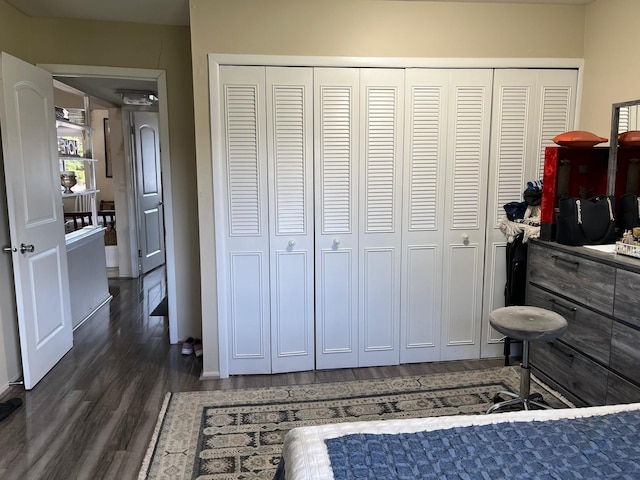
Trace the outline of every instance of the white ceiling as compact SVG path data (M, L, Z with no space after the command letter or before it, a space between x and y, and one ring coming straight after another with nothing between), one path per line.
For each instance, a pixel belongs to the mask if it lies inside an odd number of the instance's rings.
M5 0L28 16L88 19L170 25L189 25L189 0ZM446 1L453 2L457 1L495 3L569 4L577 5L591 3L596 0L416 0L420 1Z

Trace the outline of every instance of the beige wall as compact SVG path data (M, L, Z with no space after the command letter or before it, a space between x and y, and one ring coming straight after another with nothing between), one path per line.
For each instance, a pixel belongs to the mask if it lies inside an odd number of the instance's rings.
M196 128L196 146L201 245L214 245L213 207L207 53L325 56L480 58L502 57L579 58L583 57L584 6L550 5L451 3L372 0L191 0L191 29L194 85ZM215 295L215 251L209 247L201 251L203 300L204 374L214 374L218 369L216 300Z
M28 18L3 0L0 0L0 50L11 54L20 58L27 59L30 57L29 38L29 23Z
M585 40L585 69L582 106L580 123L581 129L591 131L605 137L610 137L610 128L612 104L623 101L640 99L640 51L636 47L637 32L640 28L640 0L597 0L586 7Z
M173 214L176 260L176 277L179 338L199 335L201 327L200 316L200 286L197 205L194 175L195 167L194 130L190 40L189 27L44 18L30 18L20 13L4 1L0 0L0 49L32 63L107 66L166 70L168 97L168 101Z

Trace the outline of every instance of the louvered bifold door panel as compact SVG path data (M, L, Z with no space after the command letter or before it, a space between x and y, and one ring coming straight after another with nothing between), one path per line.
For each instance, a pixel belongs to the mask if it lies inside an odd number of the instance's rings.
M314 167L315 207L316 349L316 369L354 367L358 365L358 180L358 155L359 69L345 69L315 68L314 73Z
M547 146L554 146L553 138L558 134L575 129L578 70L536 70L537 74L536 85L536 124L535 147L536 163L527 166L527 178L543 178L544 168L544 151Z
M219 286L227 318L219 321L227 321L229 374L271 373L269 309L269 234L268 229L267 162L265 128L265 69L261 67L233 67L221 66L220 71L222 114L221 122L224 147L224 157L219 174L224 176L224 191L215 191L213 200L224 203L224 218L216 218L216 226L225 230L225 245L217 245L220 277L225 282Z
M499 228L501 220L505 215L504 204L511 202L522 202L522 193L527 180L525 176L526 163L535 163L536 153L531 148L535 124L536 108L535 99L536 95L535 80L538 73L534 70L497 70L494 75L492 131L487 218L483 302L481 356L487 356L490 350L494 357L501 354L501 340L503 336L490 327L488 321L489 313L496 308L504 306L504 294L507 277L506 262L506 237Z
M359 366L390 365L399 363L401 243L403 141L404 105L404 69L362 69L360 73L360 138L359 253Z
M555 135L572 129L574 112L577 71L557 70L513 69L495 70L488 205L488 212L486 237L483 303L481 356L486 358L502 355L502 335L489 326L489 315L491 311L505 305L505 287L507 280L507 264L506 260L507 238L498 226L505 216L504 205L510 202L521 202L527 182L539 179L540 155Z
M314 260L313 169L313 69L306 68L268 67L266 71L268 164L269 180L269 205L271 301L271 335L272 373L314 369L315 364L314 337Z
M480 353L480 337L485 235L489 146L492 88L492 70L452 70L450 75L449 113L447 143L447 168L444 237L443 294L442 345L441 359L446 360L478 357Z
M446 170L446 148L449 78L449 71L436 69L407 69L405 75L405 104L403 202L401 301L400 363L436 361L440 359L440 327L442 284L441 280L443 249L444 181Z

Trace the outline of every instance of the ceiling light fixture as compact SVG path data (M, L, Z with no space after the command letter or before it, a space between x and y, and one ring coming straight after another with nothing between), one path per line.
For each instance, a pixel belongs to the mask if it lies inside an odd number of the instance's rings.
M156 105L159 100L156 93L152 91L142 90L116 90L116 93L120 94L122 99L123 104L127 105L142 106L149 106Z

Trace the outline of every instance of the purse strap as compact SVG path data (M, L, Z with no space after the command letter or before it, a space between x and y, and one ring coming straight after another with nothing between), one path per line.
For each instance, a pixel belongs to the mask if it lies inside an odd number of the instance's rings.
M609 213L609 225L607 229L601 238L597 239L592 239L583 229L581 200L579 199L576 200L577 220L578 225L584 237L590 242L594 244L599 244L603 241L611 236L615 227L615 217L613 212L613 208L610 197L607 196L606 199L608 205Z

